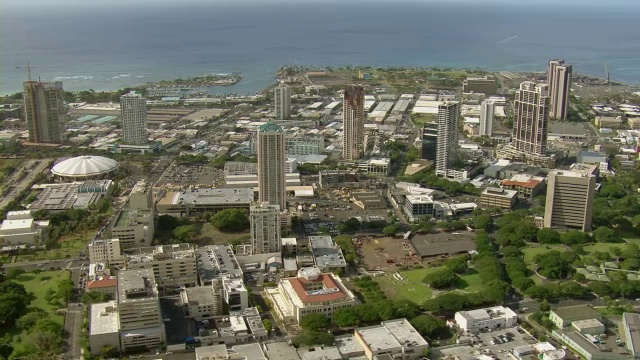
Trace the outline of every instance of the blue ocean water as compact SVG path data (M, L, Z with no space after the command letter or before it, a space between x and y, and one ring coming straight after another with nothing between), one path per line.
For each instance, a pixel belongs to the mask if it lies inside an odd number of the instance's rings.
M186 5L180 2L158 6L143 6L132 1L132 5L57 8L54 2L39 11L23 9L4 9L0 14L2 73L0 77L0 93L18 92L26 76L25 71L14 67L31 62L33 75L45 80L62 79L66 90L94 89L107 90L159 80L219 73L242 72L246 77L236 86L216 88L221 93L252 93L273 83L275 71L283 65L335 66L341 65L482 67L492 70L544 70L549 58L564 58L574 65L574 71L604 77L604 63L608 65L613 80L640 84L640 33L636 26L638 12L603 8L576 9L542 6L483 5L407 2L338 3L308 2L233 4L201 3Z

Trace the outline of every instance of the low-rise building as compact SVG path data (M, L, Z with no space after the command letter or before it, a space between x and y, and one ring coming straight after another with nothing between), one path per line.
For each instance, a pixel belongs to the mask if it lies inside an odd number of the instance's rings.
M517 191L519 198L531 198L536 196L544 189L545 181L544 177L537 176L533 176L528 174L516 174L518 175L513 175L510 179L502 181L502 187L511 190Z
M166 192L164 196L157 201L156 206L157 213L161 215L166 214L176 216L193 216L199 213L203 214L206 212L213 214L224 209L237 208L249 210L250 203L252 202L254 195L252 188L216 188L212 189L199 189L171 192L173 191Z
M110 276L103 276L105 277L100 277L93 280L88 281L86 285L86 291L101 292L101 293L110 294L111 298L115 298L117 294L117 278Z
M331 272L335 270L342 269L342 270L346 269L347 264L340 247L332 240L331 236L309 236L309 244L314 260L315 266L323 272Z
M595 121L595 125L599 128L605 128L616 129L621 128L624 123L626 123L626 119L621 116L596 116Z
M88 244L88 248L89 262L92 264L104 264L108 267L121 268L125 266L125 257L122 253L119 239L97 239Z
M320 313L330 318L337 309L351 307L359 302L351 291L346 288L339 277L331 273L322 273L318 268L303 268L298 271L298 277L281 279L277 288L267 289L267 296L271 299L276 314L283 322L299 324L302 317L312 313Z
M563 308L552 309L549 314L549 319L553 322L555 326L561 329L572 324L572 322L580 320L595 319L601 321L602 317L600 313L588 305L575 305L577 306L561 307Z
M214 280L221 280L223 276L233 276L242 278L243 272L230 245L209 245L197 248L198 256L198 272L201 285L205 286L212 285Z
M194 247L188 244L184 243L183 244L163 245L133 249L127 252L126 258L127 268L132 270L141 269L152 269L157 286L163 289L180 286L186 286L188 287L197 286L198 280L196 251Z
M152 210L130 209L123 209L117 216L111 228L111 234L113 238L119 238L121 249L125 249L151 245L154 233L154 216Z
M605 333L605 325L596 319L587 319L583 320L573 321L571 325L574 329L582 334L596 335Z
M224 276L222 279L222 286L224 299L228 306L230 311L241 311L249 307L248 291L241 276Z
M436 206L432 197L428 195L406 195L404 202L404 212L407 217L409 221L413 223L421 221L423 219L430 219L435 217Z
M429 347L428 343L409 322L407 319L399 319L382 322L380 325L358 328L354 330L354 336L356 340L364 350L364 355L367 359L372 360L384 356L388 356L392 359L415 359L422 358L425 352Z
M116 351L120 352L120 328L116 300L103 303L98 303L90 305L89 329L89 347L92 355L100 355L105 347L113 347Z
M19 211L8 211L5 218L0 225L0 239L4 245L38 245L42 244L46 241L49 225L49 220L34 220L32 216L31 210L23 210Z
M574 331L560 330L553 330L552 336L564 343L583 358L589 360L621 360L630 358L626 352L627 350L623 348L617 348L619 349L609 347L605 344L599 343L595 337L588 334L584 335Z
M185 288L180 295L182 303L186 311L187 316L196 320L197 321L201 321L205 319L209 319L215 316L223 314L223 307L222 300L223 296L221 287L219 285L216 279L213 284L208 286Z
M640 357L640 314L634 313L624 313L622 320L622 326L624 333L625 345L631 355L635 359Z
M488 187L481 193L479 205L483 207L488 208L497 207L503 209L513 209L516 203L517 199L518 192L514 190L510 190L502 188Z
M321 170L319 173L319 184L322 189L343 188L366 188L369 182L365 177L354 170Z
M387 209L387 203L383 196L379 192L371 191L364 191L362 192L355 192L351 194L353 204L365 210Z
M464 331L473 332L479 332L485 330L514 327L517 323L517 314L507 307L499 306L479 309L473 310L456 312L454 318L458 327Z

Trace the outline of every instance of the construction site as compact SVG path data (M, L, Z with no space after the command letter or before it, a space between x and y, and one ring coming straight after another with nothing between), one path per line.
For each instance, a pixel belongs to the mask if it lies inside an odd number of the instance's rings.
M360 256L363 260L367 271L383 271L394 270L400 267L420 264L421 259L408 240L404 238L388 237L384 237L363 236L357 237L354 243Z

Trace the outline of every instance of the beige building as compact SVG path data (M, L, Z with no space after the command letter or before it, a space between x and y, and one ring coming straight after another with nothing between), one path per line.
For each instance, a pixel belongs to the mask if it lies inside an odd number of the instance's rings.
M496 95L498 88L495 78L492 76L488 75L484 77L478 77L468 78L463 81L463 93L479 93L484 94L487 96Z
M345 89L343 97L343 158L352 161L360 159L364 154L365 150L364 135L364 123L366 119L366 115L364 109L364 89L359 86L350 86Z
M285 172L286 174L285 134L282 127L272 122L269 122L258 129L257 138L258 180L258 198L261 203L267 203L271 205L278 205L282 210L286 209L286 191Z
M628 122L623 117L619 116L614 117L612 116L596 116L595 123L596 127L601 128L605 128L616 129L621 128L624 123Z
M250 227L252 250L254 254L259 254L279 252L281 249L281 228L280 207L277 205L270 205L266 203L262 203L251 206L250 211Z
M529 153L539 155L545 155L547 150L547 139L550 99L548 95L548 86L528 81L521 83L514 104L514 116L513 147L517 150L525 154Z
M100 264L100 263L118 268L122 268L125 262L125 258L121 250L119 239L106 239L102 240L93 240L88 246L89 264Z
M3 245L30 245L34 246L43 244L46 240L49 226L49 220L35 220L33 219L31 210L22 210L18 211L7 211L6 218L0 225L0 240Z
M184 289L180 294L182 303L186 311L186 316L194 319L197 321L213 318L215 316L223 314L223 306L222 299L223 297L222 290L218 281L214 280L212 285L208 286L192 287Z
M23 83L24 87L23 97L24 103L24 112L29 134L29 141L35 143L61 143L64 129L64 94L62 82L46 83L30 80Z
M517 191L519 198L529 198L534 197L538 194L544 189L545 181L545 177L535 176L524 173L516 174L511 177L511 178L503 180L501 184L504 188Z
M517 196L518 192L514 190L510 190L502 188L488 187L481 193L479 205L483 207L488 208L497 207L503 209L512 209L515 205L517 200Z
M283 322L299 324L301 319L306 315L314 313L320 313L330 318L337 309L351 307L357 304L358 300L350 290L346 288L339 277L331 273L323 273L315 267L299 269L297 277L281 279L277 288L266 288L267 295L271 300L276 314Z
M118 300L117 308L120 325L120 343L122 351L144 348L152 349L160 347L166 340L165 330L161 315L157 284L152 269L140 269L136 270L122 270L118 272Z
M566 120L569 107L569 100L572 77L572 66L568 64L565 64L564 60L551 60L548 65L547 82L550 99L550 117L559 120Z
M145 145L149 144L147 130L147 122L146 99L139 93L133 91L120 97L123 143L129 145Z
M289 86L283 84L275 88L274 89L275 115L277 120L286 120L290 119L291 115L291 91Z
M120 342L120 324L118 314L116 300L103 303L98 303L90 305L89 329L89 346L92 355L100 355L105 346L114 347L117 351L121 351Z
M452 166L458 158L458 144L460 121L460 102L448 102L438 106L438 126L437 145L435 166L437 175L446 177L450 176L449 172L452 170Z
M112 238L119 238L121 248L124 249L150 245L152 241L154 232L154 218L152 210L143 210L126 208L120 211L112 225L111 232Z
M198 281L196 248L186 243L181 244L165 245L139 248L128 251L126 256L127 268L132 270L143 269L149 269L153 271L155 282L157 282L157 286L164 289L183 285L188 287L197 286Z
M134 186L130 194L129 199L129 209L148 210L153 210L152 193L152 186L144 180L139 180Z
M595 193L596 177L589 174L567 171L556 170L549 173L547 191L544 221L544 228L576 229L584 231L591 231L592 208L592 204Z
M354 338L364 350L364 355L368 360L381 359L418 359L423 358L425 352L429 347L428 343L410 323L407 319L397 319L395 320L385 321L378 325L366 327L356 328L354 332Z

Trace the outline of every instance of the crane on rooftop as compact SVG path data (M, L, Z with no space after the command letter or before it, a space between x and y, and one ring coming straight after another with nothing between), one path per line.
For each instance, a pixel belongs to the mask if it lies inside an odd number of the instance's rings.
M27 63L26 66L17 66L14 68L19 69L27 69L27 73L28 81L31 81L31 68L30 63Z

